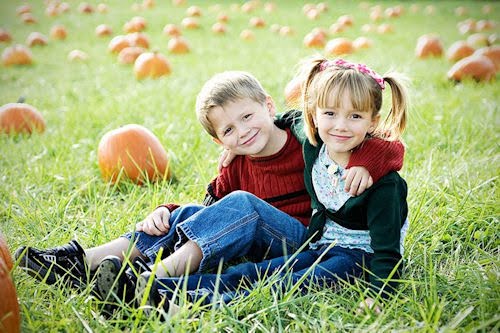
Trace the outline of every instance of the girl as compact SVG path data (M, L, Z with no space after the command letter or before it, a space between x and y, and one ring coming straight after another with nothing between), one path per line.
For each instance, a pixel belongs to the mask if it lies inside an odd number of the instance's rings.
M229 301L234 297L234 292L244 279L253 282L272 273L289 277L292 283L304 288L312 281L324 286L334 286L341 280L351 281L368 272L371 292L365 301L371 308L376 294L386 297L393 291L401 271L402 245L407 226L407 183L394 171L381 178L361 195L354 197L343 191L343 173L352 153L374 138L383 138L390 141L400 139L406 123L407 96L404 85L393 75L381 76L363 64L355 64L341 59L331 60L316 58L303 64L307 77L303 89L305 131L308 139L304 144L305 172L305 185L312 199L313 212L308 231L311 242L308 250L297 254L292 262L285 256L258 263L244 263L231 268L219 275L193 275L183 278L168 278L156 279L149 273L142 274L137 282L136 293L138 302L145 301L148 305L168 307L169 302L161 303L165 295L168 300L177 286L185 287L194 301L202 294L207 302L212 301L215 291L222 294L222 300ZM384 122L380 120L382 93L387 84L391 87L392 105L389 113ZM146 287L152 282L151 293L146 293ZM289 264L288 272L282 268Z

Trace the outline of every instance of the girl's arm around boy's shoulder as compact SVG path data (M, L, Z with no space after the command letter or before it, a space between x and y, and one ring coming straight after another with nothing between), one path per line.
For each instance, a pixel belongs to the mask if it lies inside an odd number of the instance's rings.
M378 138L371 138L366 140L357 148L352 152L347 168L355 166L362 166L366 168L372 177L374 183L392 171L398 171L402 168L405 149L401 141L390 141Z

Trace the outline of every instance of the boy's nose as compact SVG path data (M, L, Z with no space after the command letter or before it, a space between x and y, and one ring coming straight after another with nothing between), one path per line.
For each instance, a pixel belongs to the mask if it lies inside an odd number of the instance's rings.
M248 126L242 125L238 125L236 129L237 129L239 136L239 137L243 138L248 135L249 131L250 133L250 128Z

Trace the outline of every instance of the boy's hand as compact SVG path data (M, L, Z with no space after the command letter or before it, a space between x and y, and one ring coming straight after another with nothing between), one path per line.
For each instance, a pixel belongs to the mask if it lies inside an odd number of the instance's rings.
M237 155L230 152L229 150L225 149L224 149L221 154L219 158L218 168L219 172L223 167L227 167L233 160Z
M136 224L136 231L141 231L149 235L160 236L165 235L170 229L169 218L170 220L170 211L165 207L159 207L151 213L142 221Z
M373 184L373 180L368 171L363 167L359 166L355 166L346 170L342 178L345 179L345 191L350 193L353 197L361 194L368 188Z
M367 297L364 301L360 302L360 303L356 312L357 314L361 314L365 311L369 310L373 311L376 315L380 315L382 312L382 303L379 307L379 305L375 303L375 300L369 297Z

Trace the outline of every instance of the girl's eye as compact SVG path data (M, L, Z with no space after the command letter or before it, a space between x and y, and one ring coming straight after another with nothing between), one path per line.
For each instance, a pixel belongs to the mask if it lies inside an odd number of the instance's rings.
M333 116L336 114L332 111L326 111L323 113L327 116Z
M354 119L362 119L363 117L359 114L353 114L352 117Z
M233 128L228 127L230 128L226 128L223 132L223 136L225 136L231 133L232 129Z
M247 119L251 118L252 114L247 114L243 116L243 119Z

